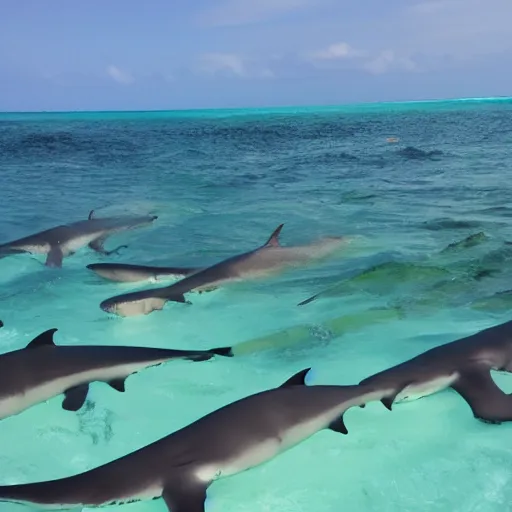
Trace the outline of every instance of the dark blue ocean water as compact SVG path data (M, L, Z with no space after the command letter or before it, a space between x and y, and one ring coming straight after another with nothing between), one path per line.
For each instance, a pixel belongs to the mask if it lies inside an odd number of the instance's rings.
M512 187L512 100L476 100L322 108L236 111L0 114L0 243L58 225L86 218L92 208L101 213L156 213L160 218L151 226L117 236L106 246L129 245L118 255L102 257L85 248L66 260L61 270L45 268L39 256L21 255L0 260L0 340L1 352L21 348L42 330L58 326L57 343L122 344L191 348L239 345L241 356L195 364L176 362L143 371L129 378L124 395L102 384L92 384L89 405L78 414L62 411L61 396L0 422L0 485L64 477L112 460L166 435L213 410L248 394L279 385L301 368L314 367L316 383L351 384L432 347L509 319L510 296L494 294L512 289ZM387 410L379 402L345 414L348 437L325 430L265 465L216 483L209 490L208 512L316 511L505 511L512 499L511 426L485 425L474 420L467 405L453 392L448 391ZM88 263L106 261L146 264L201 266L258 247L283 222L282 245L300 245L326 235L351 235L355 243L335 258L273 278L191 296L192 306L170 303L162 311L138 318L110 318L98 306L107 297L147 286L106 282L85 268ZM297 307L299 302L338 283L345 284L308 305ZM122 506L135 511L164 509L162 501ZM441 250L471 235L478 235L478 245ZM511 377L498 374L495 381L512 393ZM377 265L375 272L355 276ZM15 506L2 504L1 510L14 510Z

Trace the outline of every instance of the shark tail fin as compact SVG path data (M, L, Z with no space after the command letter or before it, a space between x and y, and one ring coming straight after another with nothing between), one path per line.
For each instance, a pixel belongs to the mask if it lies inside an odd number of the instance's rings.
M222 347L210 349L209 352L210 352L216 355L227 357L233 357L234 353L232 347L228 346L229 347Z
M280 224L274 231L265 244L265 246L271 246L276 247L280 246L279 240L279 236L284 224Z

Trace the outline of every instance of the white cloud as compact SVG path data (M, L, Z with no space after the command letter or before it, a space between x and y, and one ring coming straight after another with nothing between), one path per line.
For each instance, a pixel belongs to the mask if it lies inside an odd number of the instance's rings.
M409 71L417 71L418 69L417 65L410 58L397 56L393 50L384 50L375 57L364 63L363 68L373 74L382 74L392 70L397 70L397 69Z
M212 75L226 73L242 78L271 78L275 75L267 66L259 66L254 62L248 60L239 55L231 53L208 53L201 56L199 60L198 70L199 72Z
M241 25L264 21L281 16L286 13L313 6L323 0L222 0L215 6L202 12L199 17L199 23L210 26L230 26Z
M109 76L115 81L121 84L127 85L133 83L134 79L132 75L126 71L125 71L114 65L109 65L106 71Z
M418 67L414 61L407 56L398 54L394 51L389 49L375 52L360 49L356 49L346 42L338 42L330 45L323 49L305 54L305 60L316 67L346 67L345 62L351 61L350 67L362 69L374 74L380 74L395 70L417 71Z
M323 49L318 51L307 54L306 57L311 60L335 60L352 58L357 57L362 57L366 55L365 51L355 49L345 42L337 42L339 43L334 43Z
M349 12L344 15L344 2L332 2L329 16L313 17L311 22L286 23L276 28L274 38L276 50L280 49L281 41L287 42L287 49L292 46L288 41L293 40L296 48L301 48L299 58L302 62L323 69L359 68L371 73L411 72L460 68L467 69L481 65L491 58L501 59L512 54L512 32L510 26L512 18L512 0L408 0L401 2L390 2L393 6L389 9L368 10L365 16ZM333 43L325 46L305 46L309 41L311 45L318 41ZM370 0L369 4L382 3L382 0ZM277 39L280 32L282 39Z
M210 74L215 74L219 72L226 71L238 76L242 77L246 75L246 70L242 58L236 54L220 53L208 53L210 54L205 54L200 57L200 62L199 67L202 72Z

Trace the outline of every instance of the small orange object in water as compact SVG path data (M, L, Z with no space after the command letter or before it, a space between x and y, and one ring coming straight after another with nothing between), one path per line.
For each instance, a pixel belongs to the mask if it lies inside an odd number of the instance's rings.
M389 137L385 140L389 143L395 143L399 142L399 138L393 137Z

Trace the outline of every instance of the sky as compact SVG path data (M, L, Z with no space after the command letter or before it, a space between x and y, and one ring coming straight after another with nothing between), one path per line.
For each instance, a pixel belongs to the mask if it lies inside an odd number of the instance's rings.
M259 107L336 104L469 97L512 96L512 0L111 0L0 0L0 111L132 110Z

